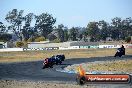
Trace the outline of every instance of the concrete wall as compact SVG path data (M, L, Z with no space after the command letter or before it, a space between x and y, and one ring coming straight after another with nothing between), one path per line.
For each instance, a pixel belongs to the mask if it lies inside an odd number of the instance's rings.
M71 41L70 46L88 46L90 45L95 46L100 44L96 42L83 42L79 41L77 42L72 42Z
M28 48L39 48L52 47L69 47L70 46L70 42L66 42L62 43L28 43Z
M92 42L70 42L56 43L50 43L36 42L30 42L32 43L28 43L28 48L40 48L55 47L61 47L62 49L65 48L69 49L69 46L71 48L73 46L80 46L78 47L82 49L87 48L118 48L122 45L118 44L111 44L113 45L107 44L109 45L105 44L107 45L100 44L95 42L96 43ZM131 48L132 46L132 44L122 44L126 47L124 48Z
M3 48L5 49L0 49L0 52L6 52L19 51L23 51L23 48Z
M28 43L28 48L39 48L52 47L64 47L77 46L83 46L96 45L94 46L99 45L98 43L94 42L82 42L72 41L74 42L70 42L56 43L51 43L37 42L32 42Z

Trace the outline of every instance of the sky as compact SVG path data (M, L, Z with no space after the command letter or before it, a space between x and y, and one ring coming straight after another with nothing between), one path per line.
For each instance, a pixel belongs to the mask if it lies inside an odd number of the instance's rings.
M7 23L5 19L6 14L13 9L24 10L24 16L29 13L33 13L37 15L39 15L42 13L46 13L52 14L53 17L57 19L55 25L62 24L64 24L64 26L71 27L86 27L88 23L88 22L104 20L110 23L112 18L116 17L120 17L123 19L127 18L128 17L132 17L132 0L0 0L0 22L3 22L4 24L8 24Z

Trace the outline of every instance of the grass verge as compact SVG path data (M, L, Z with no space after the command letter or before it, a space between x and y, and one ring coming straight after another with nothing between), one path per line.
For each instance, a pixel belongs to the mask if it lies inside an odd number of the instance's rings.
M0 52L0 62L3 62L1 63L6 62L6 63L9 62L16 62L31 61L42 60L47 57L51 57L52 55L63 54L66 56L66 59L75 58L84 58L97 57L112 56L115 54L116 50L117 49L84 49L80 50L58 50L42 51L31 51L15 52ZM132 55L132 49L126 49L126 54L128 55Z

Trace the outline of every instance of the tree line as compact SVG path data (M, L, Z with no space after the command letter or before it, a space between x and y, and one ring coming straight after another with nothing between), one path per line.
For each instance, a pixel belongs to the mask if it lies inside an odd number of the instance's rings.
M8 31L14 32L12 33L15 34L19 40L20 41L32 42L37 41L37 42L49 39L52 42L57 42L76 41L90 41L95 42L103 40L104 42L109 37L113 39L111 40L124 40L129 37L132 36L132 18L130 17L123 19L119 17L116 17L112 19L110 23L107 22L103 20L96 22L89 22L87 26L85 27L75 27L69 28L61 24L57 26L54 26L56 22L56 18L53 17L52 14L46 13L41 13L40 15L36 15L33 13L28 13L27 15L23 16L24 10L22 10L18 11L17 9L13 9L13 10L8 12L5 18L6 21L10 24L9 26L5 26L1 21L0 24L0 40L3 41L8 41L12 39L10 34L8 34Z

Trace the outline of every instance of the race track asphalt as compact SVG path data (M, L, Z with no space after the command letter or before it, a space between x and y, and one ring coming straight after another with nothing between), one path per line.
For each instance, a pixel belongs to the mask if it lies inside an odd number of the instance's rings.
M132 56L130 55L122 57L121 58L117 57L116 58L111 56L105 57L101 57L85 58L78 58L80 59L76 58L67 59L61 64L63 65L55 65L53 66L55 67L51 68L42 69L42 65L43 61L39 61L25 62L9 63L0 63L0 80L25 80L42 81L56 81L71 82L75 82L76 80L76 74L73 74L61 72L56 71L56 69L61 68L63 68L69 65L83 63L87 62L102 61L117 60L132 59Z

